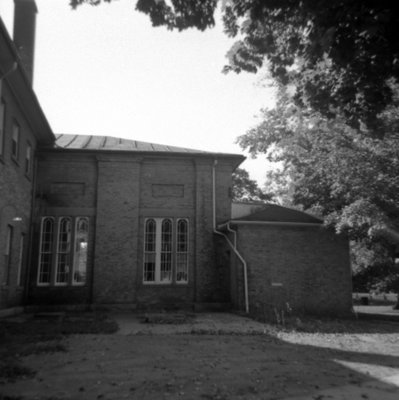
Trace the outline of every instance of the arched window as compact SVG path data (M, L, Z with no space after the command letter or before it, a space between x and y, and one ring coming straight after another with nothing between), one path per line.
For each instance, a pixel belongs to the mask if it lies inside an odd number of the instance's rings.
M63 217L59 219L58 232L57 242L56 267L56 284L64 285L68 283L69 274L70 270L71 246L71 219L68 217Z
M42 219L41 228L40 246L39 261L38 276L37 281L39 285L49 285L51 277L51 271L53 251L54 218L50 217L46 217Z
M88 245L89 226L89 222L88 218L84 217L78 217L75 221L75 237L74 241L75 245L74 247L73 268L73 284L86 284L87 263Z
M188 283L188 219L158 218L150 218L145 221L144 248L144 260L143 283L151 283L166 284L175 282L178 283Z
M176 283L187 283L188 279L188 221L185 219L177 219L176 246Z
M161 250L160 273L160 281L166 283L172 281L172 237L173 239L172 232L172 221L169 219L163 219L161 227Z
M155 282L156 254L156 223L154 219L147 219L145 226L145 242L144 246L145 250L144 257L144 282Z

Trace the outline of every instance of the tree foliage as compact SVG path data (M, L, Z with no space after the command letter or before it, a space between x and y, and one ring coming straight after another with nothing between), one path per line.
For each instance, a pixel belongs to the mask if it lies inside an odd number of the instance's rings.
M237 168L233 173L233 183L232 196L233 200L250 201L271 201L273 198L273 194L264 192L258 185L256 181L249 178L249 174L246 170L241 168Z
M378 116L378 121L384 129L384 139L369 137L362 132L349 126L346 121L338 118L328 119L320 113L299 107L282 88L279 101L275 109L263 111L262 122L238 139L239 144L253 155L260 153L267 154L270 161L281 163L282 167L274 176L279 174L285 178L284 185L291 190L293 202L302 205L306 209L317 208L338 231L346 230L355 239L371 238L382 235L393 236L399 229L399 205L397 201L399 190L399 133L397 126L399 119L399 100L395 98L395 103Z
M137 0L135 9L148 15L154 26L165 26L169 29L183 30L194 27L202 31L215 25L215 14L219 4L221 10L225 34L238 39L228 52L229 63L223 70L256 72L266 63L272 75L279 83L295 88L294 100L298 106L310 107L328 118L341 117L352 127L366 126L376 136L383 134L376 117L392 101L392 91L388 81L399 77L399 43L397 39L399 27L399 9L394 2L385 0L238 0L202 0ZM100 4L102 0L69 0L73 9L83 3L95 5Z
M279 187L273 191L281 198L291 200L293 204L323 215L326 222L340 232L346 232L352 241L353 261L357 273L364 277L368 275L368 270L377 272L369 285L376 286L376 279L384 273L391 271L380 283L380 288L392 289L394 283L399 290L399 280L395 278L397 271L393 268L395 256L399 249L399 205L397 198L399 191L399 88L392 85L394 96L391 104L376 119L385 133L383 138L373 137L366 132L349 126L346 120L338 117L330 120L321 113L311 109L298 106L285 89L281 88L276 109L262 111L262 122L237 139L239 144L253 155L266 154L269 160L281 164L281 169L272 172L273 183Z
M352 256L353 292L390 292L397 291L399 287L399 263L396 258L392 257L392 252L389 251L390 247L383 243L376 241L366 243L362 242L356 242L352 243Z

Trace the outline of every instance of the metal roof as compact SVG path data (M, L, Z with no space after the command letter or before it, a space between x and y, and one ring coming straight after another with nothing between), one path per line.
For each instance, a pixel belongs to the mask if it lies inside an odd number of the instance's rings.
M324 222L322 220L304 212L298 210L292 209L274 204L266 204L262 210L256 212L240 218L233 219L231 222L238 221L254 221L273 222L294 223L317 224L321 224Z
M56 137L55 148L69 149L78 150L76 149L87 150L118 151L158 152L190 153L213 154L205 151L173 146L152 143L108 136L81 135L67 134L57 134Z

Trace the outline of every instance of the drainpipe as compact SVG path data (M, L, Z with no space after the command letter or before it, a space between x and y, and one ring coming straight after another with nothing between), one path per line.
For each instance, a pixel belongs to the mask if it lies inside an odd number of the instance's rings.
M235 254L239 259L243 265L244 277L244 285L245 307L245 312L249 313L248 285L247 272L247 265L244 259L238 251L236 244L236 232L230 228L229 223L226 224L228 231L234 233L234 245L230 240L227 235L217 229L216 224L216 172L217 160L215 159L213 164L212 175L212 194L213 216L213 232L218 235L223 236Z

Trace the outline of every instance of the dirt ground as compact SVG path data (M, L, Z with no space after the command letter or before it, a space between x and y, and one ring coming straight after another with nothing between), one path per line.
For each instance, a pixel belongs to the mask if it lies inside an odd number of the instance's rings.
M49 400L76 399L206 399L214 400L245 399L280 399L290 397L316 399L399 399L399 387L384 378L399 375L399 322L369 321L295 321L295 325L283 328L265 324L231 314L198 314L180 322L149 318L146 323L134 316L116 315L120 330L113 334L74 334L56 338L59 351L45 352L33 352L20 356L23 365L32 371L36 371L35 375L3 380L0 384L0 400L33 399ZM353 396L354 387L358 397Z

